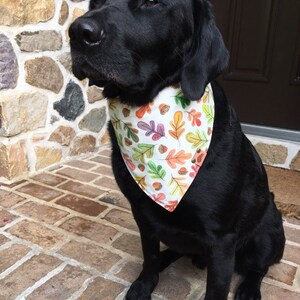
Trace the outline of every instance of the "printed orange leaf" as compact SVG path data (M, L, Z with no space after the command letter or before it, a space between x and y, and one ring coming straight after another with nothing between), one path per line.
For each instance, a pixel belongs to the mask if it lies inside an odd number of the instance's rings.
M151 113L151 109L150 104L146 104L148 105L145 105L140 108L136 111L136 115L139 119L143 118L143 116L147 113Z
M192 157L192 155L191 153L187 153L183 150L181 150L177 153L176 154L176 149L172 149L169 153L167 157L165 159L170 167L174 169L176 168L176 164L184 165L186 161Z
M204 103L208 102L209 100L209 96L210 94L208 89L206 89L204 94L201 99L203 102Z
M179 203L179 201L175 200L171 201L173 200L167 202L169 203L164 206L166 210L170 211L168 212L173 212L176 208Z
M186 122L182 121L183 115L182 111L177 111L174 115L174 120L170 122L170 124L173 130L169 130L169 133L174 139L179 140L179 139L184 132L185 130L184 126Z
M188 120L192 122L192 126L196 126L195 125L199 127L201 125L200 116L201 118L201 113L197 111L194 109L190 110L192 111L188 111Z
M163 193L158 193L160 194L156 194L152 195L153 200L158 203L163 203L163 199L164 200L166 199L166 195Z
M130 158L129 155L122 152L121 153L122 155L124 160L125 160L127 165L131 171L134 171L136 167Z

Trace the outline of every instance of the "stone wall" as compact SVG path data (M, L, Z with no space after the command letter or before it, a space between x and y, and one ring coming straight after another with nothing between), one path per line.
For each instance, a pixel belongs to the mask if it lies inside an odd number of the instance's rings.
M246 135L255 147L261 158L264 164L267 165L287 169L291 169L296 171L300 171L300 143L298 142L287 141L264 137L251 135Z
M27 175L73 156L93 151L106 140L106 102L103 97L100 89L87 86L87 81L78 81L71 73L71 65L68 41L68 29L72 21L86 11L89 1L75 0L0 0L0 180L10 180Z
M100 89L87 86L87 81L80 82L71 74L71 65L67 31L72 21L86 11L89 0L0 0L0 181L13 180L45 168L74 156L94 151L102 144L108 141L106 132L107 108ZM250 137L263 159L264 163L280 167L300 170L300 159L299 144L287 143L256 137Z

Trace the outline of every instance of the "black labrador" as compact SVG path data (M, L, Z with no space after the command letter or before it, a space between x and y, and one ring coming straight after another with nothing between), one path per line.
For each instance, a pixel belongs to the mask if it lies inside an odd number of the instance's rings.
M182 255L191 256L198 267L207 267L207 283L205 300L218 300L227 299L232 275L235 270L244 278L235 292L235 300L261 298L260 288L262 280L271 265L279 262L282 257L285 241L281 215L276 208L273 194L269 191L267 175L257 152L242 132L237 116L220 87L214 80L226 68L228 61L228 53L215 23L210 2L206 0L90 0L90 10L72 24L69 31L74 75L80 79L89 78L92 84L104 87L104 94L109 98L119 97L119 101L135 106L147 105L163 88L180 82L184 95L189 99L199 99L203 94L205 86L210 82L213 89L216 110L211 144L206 158L192 185L175 211L171 213L162 208L146 196L129 174L128 170L123 161L113 128L109 124L109 130L112 142L112 164L116 180L121 190L130 202L133 214L140 230L144 259L143 270L127 292L126 299L149 299L159 280L159 272ZM160 253L160 241L169 247Z

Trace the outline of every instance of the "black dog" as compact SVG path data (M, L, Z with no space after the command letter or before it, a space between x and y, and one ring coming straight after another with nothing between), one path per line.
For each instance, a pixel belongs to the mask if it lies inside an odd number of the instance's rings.
M131 204L133 214L140 230L144 259L143 269L137 280L132 284L125 299L151 299L151 294L158 282L159 272L182 255L191 255L198 266L207 268L207 286L205 299L223 300L227 298L232 275L235 270L244 277L236 292L235 299L261 299L260 290L261 281L271 265L279 262L282 256L285 242L281 216L275 207L273 194L269 192L267 176L258 154L242 132L239 122L233 109L229 104L222 90L214 80L227 66L228 54L220 34L215 24L210 3L206 0L91 0L89 12L75 21L70 28L73 69L74 74L80 79L89 78L91 83L104 87L104 93L109 98L119 97L119 101L135 106L147 105L164 87L179 83L187 99L200 99L206 86L210 81L213 89L216 110L211 144L206 158L193 183L175 211L171 213L163 209L148 197L139 187L129 173L125 165L111 123L109 129L113 147L112 159L113 169L118 185ZM159 245L160 241L170 247L161 253Z

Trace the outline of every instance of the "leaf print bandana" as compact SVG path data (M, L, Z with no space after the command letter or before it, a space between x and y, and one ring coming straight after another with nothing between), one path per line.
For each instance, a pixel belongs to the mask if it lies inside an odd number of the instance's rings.
M185 98L180 88L168 87L161 91L155 99L150 103L141 107L132 107L122 103L117 99L109 100L109 111L110 117L124 161L130 173L138 185L150 198L170 212L174 211L196 176L206 156L211 141L214 118L214 98L210 83L206 88L204 95L197 101L191 101Z

